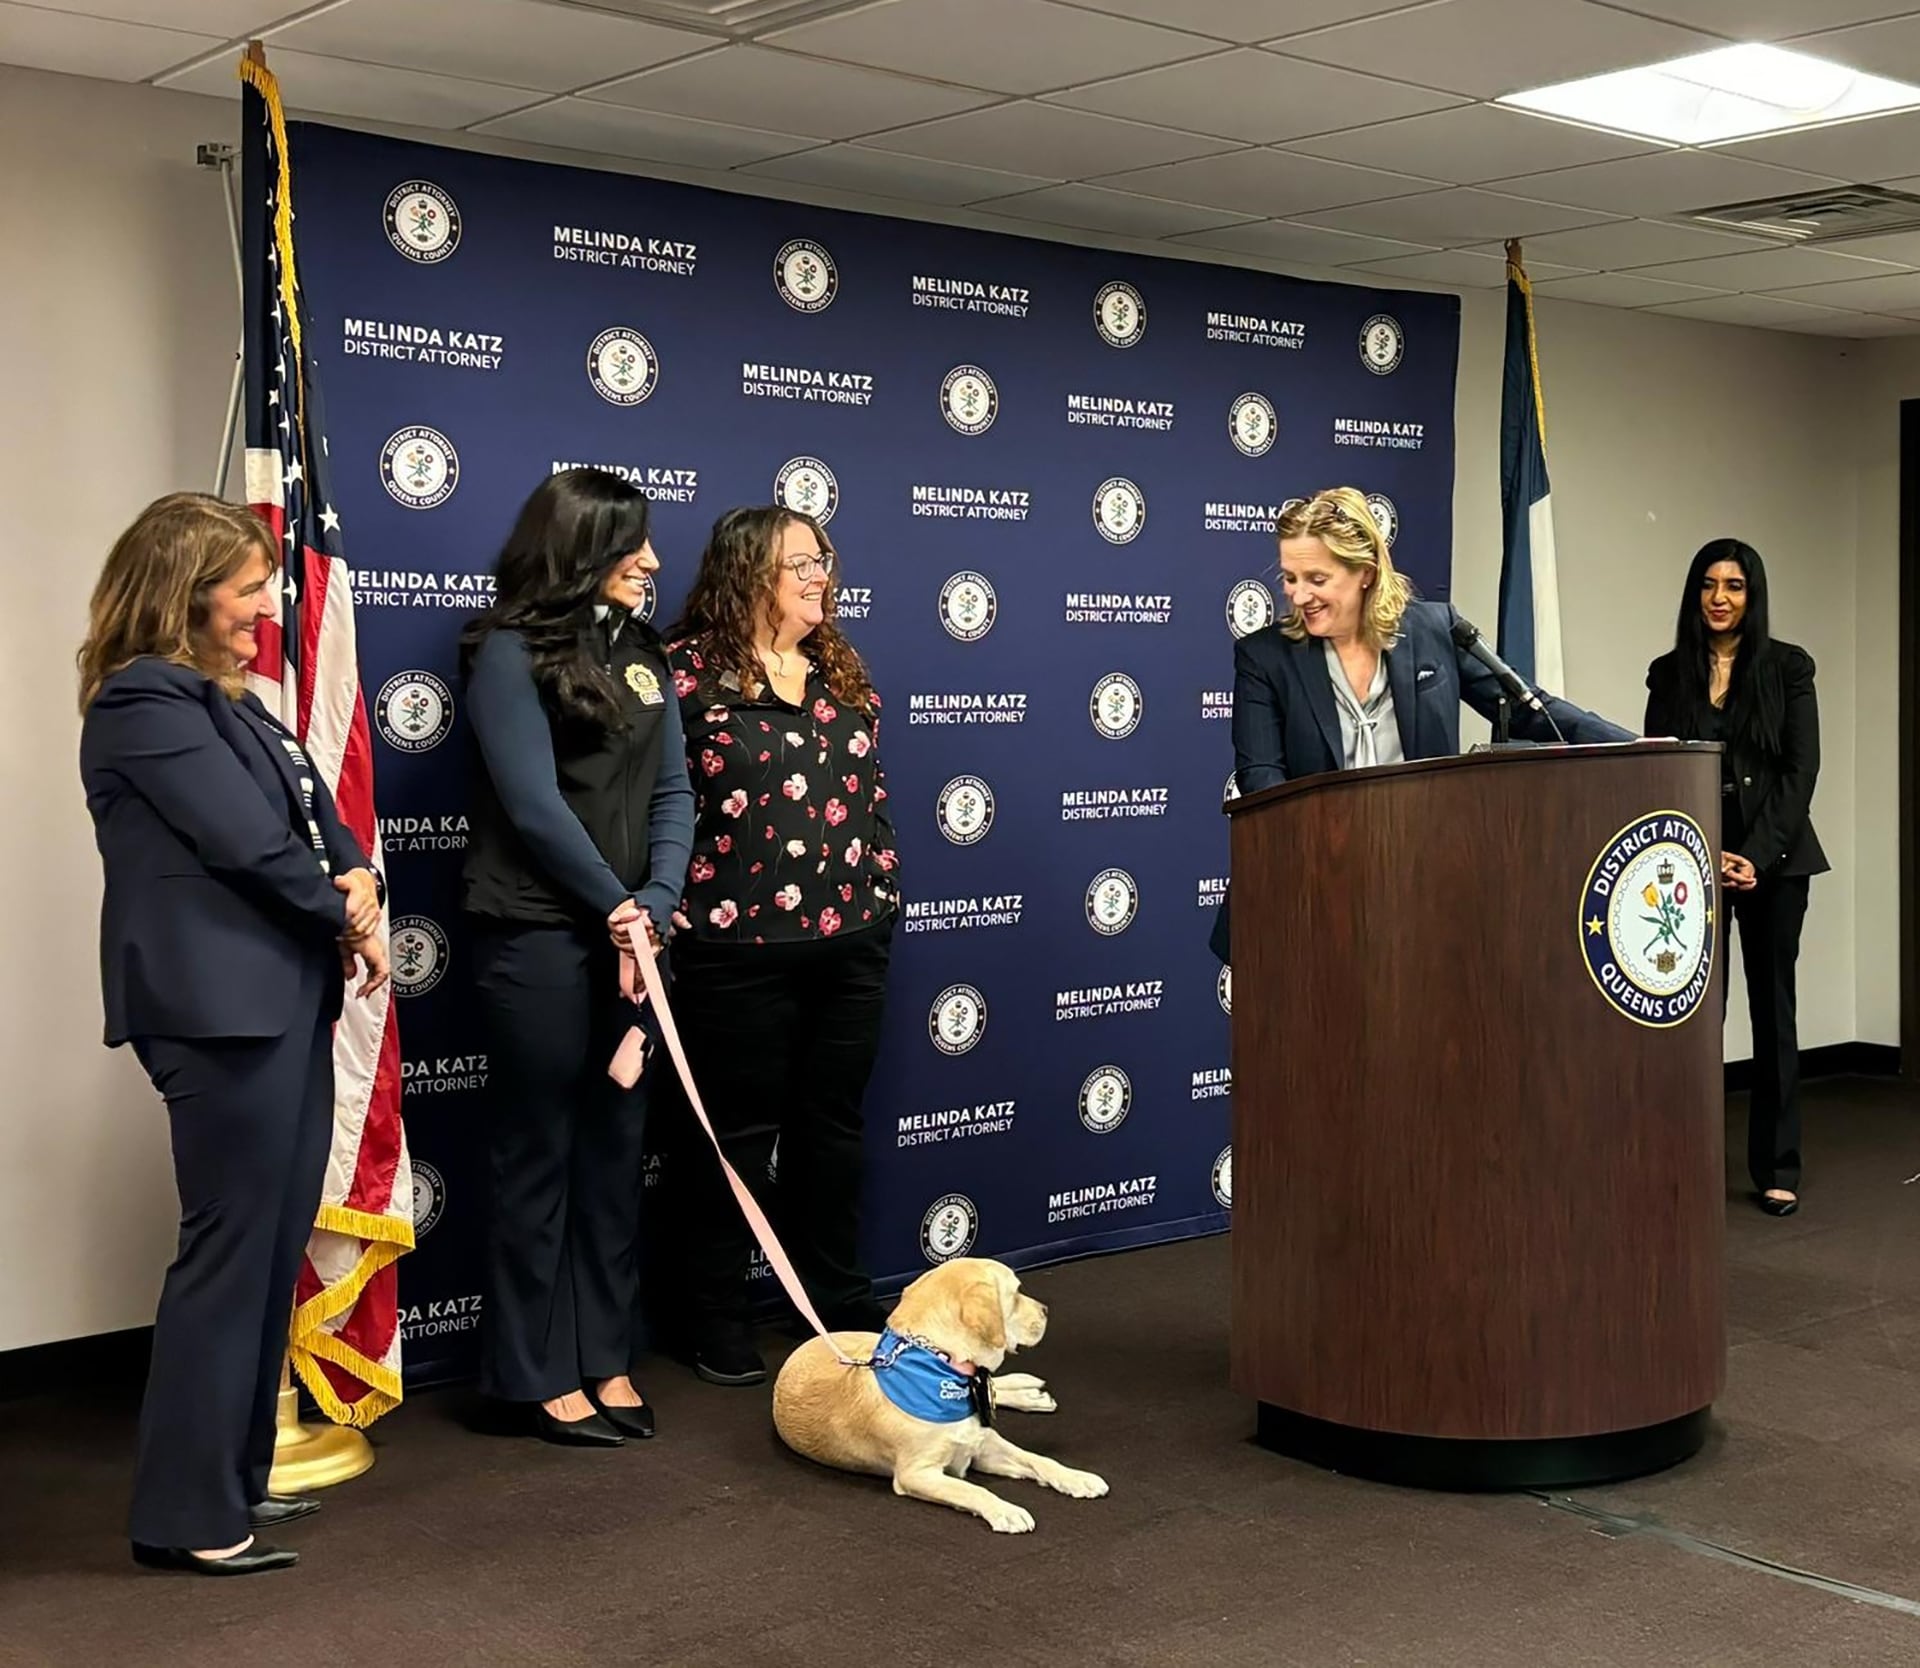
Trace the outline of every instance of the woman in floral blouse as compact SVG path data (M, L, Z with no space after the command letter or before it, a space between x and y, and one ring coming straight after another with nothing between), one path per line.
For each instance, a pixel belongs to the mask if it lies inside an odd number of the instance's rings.
M716 1132L736 1172L758 1186L778 1148L778 1217L784 1243L829 1327L879 1330L885 1320L858 1255L864 1092L877 1052L897 900L897 863L877 745L879 703L862 660L833 623L835 552L813 519L772 506L730 511L715 524L668 654L681 707L696 804L695 840L673 954L679 1027ZM711 1383L753 1385L766 1377L746 1318L751 1236L712 1156L690 1149L684 1166L694 1366Z

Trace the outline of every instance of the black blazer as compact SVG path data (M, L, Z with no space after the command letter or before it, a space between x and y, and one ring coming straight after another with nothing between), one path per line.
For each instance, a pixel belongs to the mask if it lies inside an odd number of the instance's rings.
M329 1017L339 1013L344 984L336 944L345 927L345 900L332 879L369 862L340 820L324 781L314 771L313 813L332 873L323 872L309 832L298 769L281 742L288 733L251 694L236 703L213 680L159 658L144 657L108 677L83 717L80 753L81 774L106 878L100 930L106 1043L116 1046L137 1035L194 1038L278 1036L290 1028L316 989Z
M1300 777L1344 768L1344 751L1338 713L1321 638L1289 639L1278 623L1240 639L1235 646L1233 732L1236 783L1242 793L1252 793ZM1398 636L1385 655L1402 753L1407 760L1448 756L1459 753L1461 701L1492 720L1502 693L1496 676L1455 645L1450 632L1457 614L1450 604L1416 601L1407 605ZM1542 690L1541 695L1568 744L1612 743L1636 739L1630 732ZM1514 708L1511 728L1520 738L1544 742L1557 740L1545 717L1527 708ZM1224 900L1209 942L1217 958L1229 961L1230 907Z
M1771 755L1741 739L1727 741L1728 771L1737 788L1745 836L1738 854L1747 858L1761 876L1800 877L1829 872L1830 866L1811 824L1809 810L1821 763L1814 661L1800 646L1775 640L1754 673L1779 677L1784 685L1785 719L1779 752ZM1700 726L1682 690L1678 650L1650 662L1647 675L1646 733L1698 740Z

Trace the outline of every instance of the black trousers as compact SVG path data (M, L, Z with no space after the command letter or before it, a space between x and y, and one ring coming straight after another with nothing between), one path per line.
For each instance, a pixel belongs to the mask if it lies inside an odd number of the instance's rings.
M1722 890L1738 928L1751 1025L1753 1058L1748 1129L1748 1169L1756 1190L1797 1190L1801 1174L1800 1064L1797 1031L1796 963L1809 896L1809 880L1805 876L1764 879L1751 891Z
M645 1082L625 1091L607 1075L608 1064L637 1011L618 991L616 953L603 930L487 925L474 933L476 984L489 1054L488 1133L490 1196L480 1388L488 1395L517 1402L541 1402L625 1373L632 1367L646 1106Z
M832 1326L836 1312L871 1299L872 1287L858 1250L863 1159L863 1098L878 1051L893 928L890 922L849 937L764 946L708 945L684 936L675 943L674 1009L696 1082L728 1160L764 1204L817 1309ZM697 1331L740 1321L747 1313L751 1234L704 1137L683 1108L674 1132L674 1186L680 1197L692 1323ZM766 1180L777 1142L778 1181L769 1199Z
M274 1449L276 1400L296 1280L322 1195L333 1120L332 1028L315 989L311 1012L280 1038L221 1040L139 1038L132 1046L167 1104L181 1214L178 1252L165 1277L155 1322L150 1369L141 1413L130 1528L134 1542L209 1550L246 1539L248 1506L265 1498Z

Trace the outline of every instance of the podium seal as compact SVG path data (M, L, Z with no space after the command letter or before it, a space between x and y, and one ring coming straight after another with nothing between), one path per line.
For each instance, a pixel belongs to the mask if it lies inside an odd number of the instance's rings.
M1672 1028L1694 1016L1711 984L1717 921L1716 866L1709 841L1693 819L1674 810L1646 814L1617 832L1598 855L1588 875L1580 905L1579 936L1589 975L1607 1002L1628 1020L1651 1028Z

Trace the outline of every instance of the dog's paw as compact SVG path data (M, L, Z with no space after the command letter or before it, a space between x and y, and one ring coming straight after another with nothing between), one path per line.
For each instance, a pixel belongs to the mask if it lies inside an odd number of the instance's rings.
M1030 1386L1017 1386L1010 1389L1001 1388L996 1383L994 1403L996 1409L1033 1414L1045 1414L1057 1411L1057 1403L1037 1380Z
M1100 1498L1108 1494L1109 1486L1103 1478L1090 1472L1057 1466L1041 1479L1047 1486L1070 1497L1084 1499Z
M1035 1521L1031 1513L1025 1509L1011 1503L995 1499L991 1507L981 1514L995 1533L1019 1534L1033 1532Z
M1032 1374L1022 1373L996 1373L990 1381L996 1397L1011 1392L1024 1392L1044 1389L1045 1381Z

